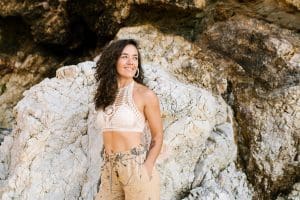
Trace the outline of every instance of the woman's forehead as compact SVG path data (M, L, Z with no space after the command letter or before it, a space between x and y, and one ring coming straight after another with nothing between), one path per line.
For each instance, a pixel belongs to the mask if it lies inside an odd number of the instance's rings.
M122 52L122 54L138 55L138 51L136 47L133 45L129 45L125 46L125 47Z

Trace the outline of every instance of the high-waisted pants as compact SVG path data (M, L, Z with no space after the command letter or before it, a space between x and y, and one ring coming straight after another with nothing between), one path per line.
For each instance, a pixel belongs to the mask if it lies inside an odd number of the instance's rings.
M104 152L104 163L101 169L101 180L99 192L97 194L95 200L159 200L160 196L160 180L158 172L154 166L151 174L149 177L147 170L143 164L146 158L146 154L147 152L143 146L139 145L138 147L135 147L127 151L110 154L109 155Z

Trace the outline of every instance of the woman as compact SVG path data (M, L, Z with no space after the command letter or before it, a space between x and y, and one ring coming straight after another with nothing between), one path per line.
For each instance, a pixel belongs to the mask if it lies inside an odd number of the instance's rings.
M163 138L163 131L159 105L159 101L155 93L143 85L143 71L141 67L141 60L136 41L129 39L115 41L110 44L104 49L98 62L95 77L98 82L98 86L94 100L97 112L97 122L101 127L104 145L104 164L101 170L101 180L99 192L96 196L96 200L102 200L115 199L120 200L124 199L129 200L154 200L159 199L159 175L155 168L155 162L160 152ZM151 142L148 150L142 142L142 133L148 123L151 134Z

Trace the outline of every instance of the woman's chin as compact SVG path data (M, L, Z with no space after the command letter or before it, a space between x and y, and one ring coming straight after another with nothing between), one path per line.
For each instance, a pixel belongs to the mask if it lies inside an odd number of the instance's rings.
M133 77L133 75L131 74L123 74L119 75L119 78L130 79L134 78Z

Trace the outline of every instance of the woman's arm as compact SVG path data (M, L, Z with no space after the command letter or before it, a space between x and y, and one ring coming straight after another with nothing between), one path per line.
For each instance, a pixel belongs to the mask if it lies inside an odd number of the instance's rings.
M153 167L158 156L161 150L162 145L163 141L163 128L160 109L159 103L159 99L158 98L154 92L150 90L148 90L145 95L145 106L144 111L146 119L148 122L151 133L151 141L149 151L147 155L147 157L144 163L145 166L150 174L151 174Z

